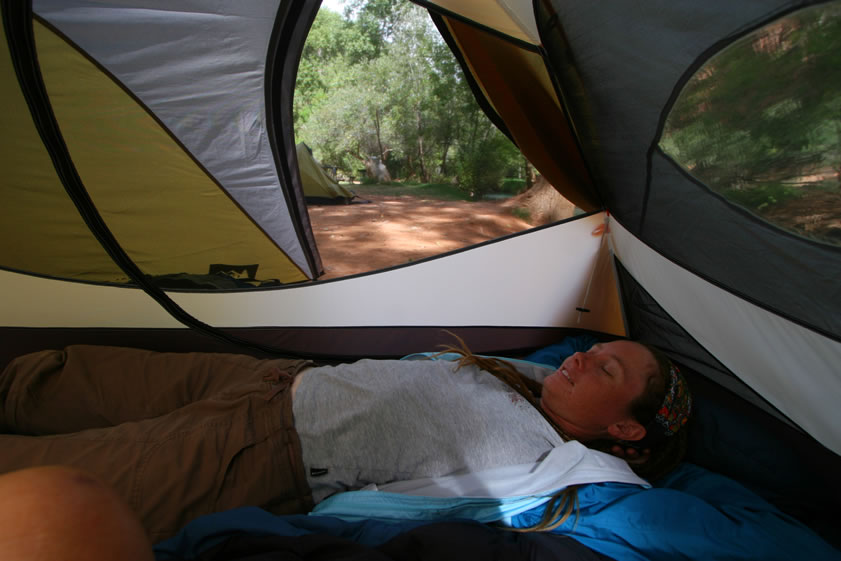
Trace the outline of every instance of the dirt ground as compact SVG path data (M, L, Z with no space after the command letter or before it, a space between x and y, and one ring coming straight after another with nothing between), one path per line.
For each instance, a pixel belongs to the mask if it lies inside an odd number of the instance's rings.
M341 277L407 263L533 227L513 214L510 202L476 202L431 200L407 196L383 196L356 188L357 198L371 202L357 202L347 205L310 205L308 211L325 273L321 280Z
M773 206L760 215L771 222L801 235L820 241L837 246L841 245L841 192L831 192L813 191L799 198Z
M385 196L367 191L361 186L354 186L359 199L370 201L366 203L355 202L348 205L310 205L308 210L325 273L321 280L336 278L412 262L571 216L574 206L558 195L550 185L544 183L540 188L506 201L488 202L443 201L407 196ZM765 213L765 218L801 234L835 245L841 245L841 193L816 193L773 208ZM518 207L527 209L531 215L530 224L514 215L513 210Z

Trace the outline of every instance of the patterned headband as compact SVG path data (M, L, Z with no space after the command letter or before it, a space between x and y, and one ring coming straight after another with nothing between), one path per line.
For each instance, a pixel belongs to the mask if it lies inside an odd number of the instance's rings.
M655 423L661 427L664 436L672 436L688 422L692 407L692 398L686 380L676 366L671 365L668 386L664 400L655 418Z

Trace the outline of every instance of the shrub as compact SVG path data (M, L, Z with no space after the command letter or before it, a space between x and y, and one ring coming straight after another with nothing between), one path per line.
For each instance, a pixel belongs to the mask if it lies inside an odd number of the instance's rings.
M778 183L768 183L742 188L733 188L721 191L721 193L725 198L734 203L744 207L752 211L761 211L769 207L795 199L802 196L802 191L796 187Z

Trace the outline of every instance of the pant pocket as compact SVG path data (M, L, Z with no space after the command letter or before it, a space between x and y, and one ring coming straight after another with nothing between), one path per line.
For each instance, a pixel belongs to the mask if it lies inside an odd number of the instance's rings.
M228 465L217 498L215 508L219 511L246 505L259 507L276 514L299 514L309 512L313 506L310 491L307 485L300 456L300 449L294 429L277 426L260 435L252 445L242 448Z
M140 515L153 540L158 541L170 537L196 517L216 512L217 498L226 476L240 454L254 445L256 438L248 409L228 418L211 418L196 426L173 431L148 446L139 463L131 503Z

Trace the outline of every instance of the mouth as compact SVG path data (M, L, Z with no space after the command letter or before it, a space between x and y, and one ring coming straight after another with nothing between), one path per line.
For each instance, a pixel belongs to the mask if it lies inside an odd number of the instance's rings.
M560 370L561 374L565 377L570 384L574 385L574 383L571 378L569 374L565 368L561 368Z

